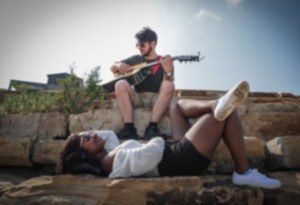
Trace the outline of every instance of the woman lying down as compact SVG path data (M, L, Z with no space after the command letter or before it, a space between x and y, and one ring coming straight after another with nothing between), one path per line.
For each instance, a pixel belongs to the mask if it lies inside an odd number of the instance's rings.
M129 140L121 144L120 143L115 133L111 131L89 131L70 135L61 150L56 169L58 174L80 174L85 173L108 176L110 178L125 178L141 176L176 176L199 175L206 170L210 163L217 146L222 138L229 149L236 166L235 170L232 176L232 183L239 185L248 185L271 189L279 188L282 183L278 180L269 178L256 170L249 168L246 155L241 124L236 108L247 98L249 91L249 84L244 81L239 83L218 100L198 100L182 99L171 105L170 110L171 126L174 142L165 142L163 138L158 136L143 144L135 140ZM191 125L189 118L199 118L195 124Z

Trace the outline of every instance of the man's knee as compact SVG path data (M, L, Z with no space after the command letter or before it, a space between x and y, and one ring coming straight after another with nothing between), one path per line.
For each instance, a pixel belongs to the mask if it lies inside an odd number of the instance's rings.
M115 90L116 92L120 91L124 91L127 90L130 86L130 84L125 80L119 80L115 85Z
M173 81L163 81L160 89L165 93L173 93L174 89L175 89L175 85L174 85Z

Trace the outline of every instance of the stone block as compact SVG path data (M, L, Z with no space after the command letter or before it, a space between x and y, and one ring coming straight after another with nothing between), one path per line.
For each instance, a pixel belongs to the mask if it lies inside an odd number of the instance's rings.
M15 114L4 116L0 116L0 138L4 137L9 138L29 138L35 140L37 137L38 130L39 126L39 122L42 115L41 113L30 113L28 114Z
M142 204L239 204L262 205L264 196L262 189L257 188L233 186L228 178L224 176L206 177L182 177L144 178L122 179L112 180L88 175L84 176L60 175L62 176L45 176L33 178L16 185L9 184L0 182L0 188L3 193L0 197L0 203L7 204L71 204L75 205L80 204L131 204L135 205ZM12 188L9 189L1 188L8 185Z
M121 114L117 109L99 109L95 110L92 110L88 112L79 114L73 114L69 116L69 127L70 133L75 133L88 130L111 130L115 131L121 129L123 125Z
M300 148L299 150L300 144L300 136L285 136L283 137L277 137L271 140L266 143L267 150L266 151L267 155L265 156L267 157L266 164L266 168L270 170L283 169L295 169L300 168Z
M41 113L34 113L30 114L18 114L3 116L0 117L0 165L21 166L31 166L32 164L30 160L30 156L32 152L32 148L34 144L34 142L37 138L38 129L39 125L39 121L41 117Z
M73 115L69 115L69 129L71 133L81 132L87 130L111 130L117 132L124 127L122 116L119 109L96 109L98 110L93 110L85 113ZM134 122L139 136L144 136L145 128L149 123L151 115L151 109L143 108L136 108L134 111ZM170 135L170 123L168 113L162 119L159 124L159 128L161 132Z
M295 98L295 96L291 93L280 93L280 97L284 97Z
M273 93L267 92L250 92L249 95L249 97L270 97L274 98L279 97L279 94L274 92Z
M274 138L274 136L296 135L300 135L300 125L299 127L300 119L300 112L294 113L282 113L276 112L272 113L264 112L259 112L255 113L251 113L241 114L240 117L241 117L244 134L246 136L254 136L268 140Z
M32 164L31 159L35 143L41 139L51 139L57 137L66 136L67 128L67 119L63 114L59 113L31 113L27 114L21 114L9 115L0 117L0 165L21 166L31 166Z
M276 172L268 174L268 176L277 179L281 181L282 185L282 187L274 193L270 193L266 192L265 195L265 200L266 204L287 205L298 205L300 201L300 172L298 171L292 171L290 172ZM267 203L268 201L273 202L271 203Z
M208 169L208 173L225 174L231 174L235 169L235 165L230 152L223 140L222 140L217 147L211 163ZM244 137L244 138L246 153L250 167L260 169L264 167L265 161L266 156L265 158L264 146L265 142L264 141L254 137Z
M56 112L52 113L43 113L41 116L39 123L38 136L38 140L49 139L53 139L57 137L61 138L62 137L67 137L67 122L68 124L67 118L64 114Z
M66 140L53 140L49 139L47 140L43 140L36 143L34 147L32 160L34 163L45 164L55 164L57 163L57 159L59 155L59 152L65 141Z
M284 101L280 102L275 102L257 103L249 103L247 107L247 112L250 113L263 113L270 112L275 113L273 112L284 113L293 113L300 112L300 102Z
M30 137L24 137L26 138L20 137L19 138L13 137L1 137L0 140L0 165L3 166L32 166L32 164L30 158L32 146L34 145L33 140L32 141Z

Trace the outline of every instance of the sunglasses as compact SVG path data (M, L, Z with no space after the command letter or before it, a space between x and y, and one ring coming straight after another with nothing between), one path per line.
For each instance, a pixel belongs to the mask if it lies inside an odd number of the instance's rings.
M136 46L138 48L144 48L145 47L145 43L137 43Z
M81 137L85 140L87 141L91 139L91 136L86 134L79 136Z

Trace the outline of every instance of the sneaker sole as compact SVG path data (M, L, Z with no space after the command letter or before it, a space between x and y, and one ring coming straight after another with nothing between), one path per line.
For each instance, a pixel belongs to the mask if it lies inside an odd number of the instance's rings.
M237 182L231 181L234 183L232 184L243 186L243 185L247 185L253 187L258 187L268 189L276 189L281 187L281 184L275 185L265 185L257 183L251 182Z
M225 105L221 112L218 112L218 114L214 116L217 120L222 121L226 119L247 97L249 92L249 84L245 81L243 81L236 87L232 95L232 99Z

